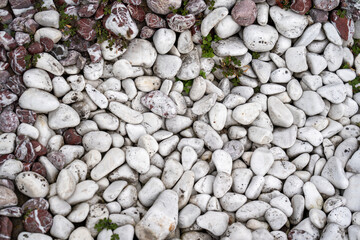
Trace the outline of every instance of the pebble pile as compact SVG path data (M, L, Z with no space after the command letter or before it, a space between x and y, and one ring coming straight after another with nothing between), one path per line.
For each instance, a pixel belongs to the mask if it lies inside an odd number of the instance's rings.
M359 89L360 59L358 42L360 38L360 4L350 0L207 0L0 0L0 240L46 240L59 239L82 240L160 240L164 239L201 240L219 239L224 240L334 240L360 240L360 138Z

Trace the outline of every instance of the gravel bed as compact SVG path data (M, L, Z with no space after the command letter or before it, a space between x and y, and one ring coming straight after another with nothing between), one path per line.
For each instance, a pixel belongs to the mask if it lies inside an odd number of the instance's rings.
M273 240L360 240L360 113L360 2L355 0L111 0L0 0L0 240L46 240L59 239L82 240L171 240Z

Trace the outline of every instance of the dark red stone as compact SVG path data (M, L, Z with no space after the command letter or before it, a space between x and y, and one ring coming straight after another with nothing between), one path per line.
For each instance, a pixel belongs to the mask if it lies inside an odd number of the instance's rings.
M94 44L87 49L88 52L90 57L91 62L96 63L100 61L101 61L102 57L101 49L100 44L96 43Z
M31 42L31 39L29 34L27 33L20 32L16 32L15 37L15 41L16 41L18 45L23 45Z
M324 23L328 21L328 12L326 11L321 10L313 8L313 9L310 10L310 15L314 21L315 22L317 22Z
M254 23L256 19L257 11L256 5L253 1L249 0L245 0L241 1L238 1L233 8L231 12L231 15L234 20L241 26L248 26Z
M36 209L32 211L25 217L24 223L24 227L26 231L34 233L45 233L49 231L52 225L53 219L51 214L46 210L38 209Z
M38 42L34 42L30 44L28 48L29 53L33 54L37 54L40 53L44 51L44 49L43 45Z
M24 31L25 27L24 24L25 26L26 19L22 17L17 17L9 24L9 28L14 31L18 32L19 30L20 32Z
M147 39L152 37L155 32L155 30L151 28L147 27L149 26L144 26L141 30L140 37L143 39Z
M9 24L13 19L13 18L10 12L4 9L0 9L0 13L1 17L0 19L0 23L5 24Z
M81 135L78 134L74 128L73 128L66 130L63 135L65 143L65 144L74 145L78 145L82 143L82 139Z
M32 0L9 0L9 2L12 8L14 9L18 9L27 8L33 5L31 1Z
M79 52L72 50L70 52L69 50L67 57L65 59L61 60L60 59L60 63L64 66L70 66L76 64L78 59L79 58L81 54Z
M291 5L291 7L290 7L293 11L298 13L302 15L303 15L309 11L311 9L312 5L312 1L310 0L295 0Z
M127 7L129 11L131 16L136 20L140 22L143 22L145 19L145 13L144 9L140 6L136 5L131 5L131 4L127 6Z
M32 162L35 160L36 156L33 146L30 141L28 137L22 135L18 135L16 139L16 146L15 151L14 153L17 159L26 162Z
M77 21L77 25L78 27L77 31L81 37L83 37L85 40L90 41L94 40L96 37L95 26L96 22L95 21L88 18L84 18Z
M2 164L7 160L12 159L16 159L14 155L12 154L2 154L4 155L0 155L0 165Z
M204 11L206 11L205 10L207 6L204 0L190 0L186 5L185 9L190 13L194 15L196 15Z
M183 32L191 28L195 23L195 16L192 14L185 15L185 16L177 14L171 13L167 15L166 19L168 24L170 28L176 32Z
M8 64L10 63L0 61L0 71L3 71L8 69L10 65Z
M7 60L7 54L5 49L4 48L0 48L0 60L6 62ZM1 77L1 73L0 75Z
M6 87L14 93L20 96L26 89L26 88L23 82L22 78L23 77L18 75L14 75L10 77L6 83Z
M31 170L31 171L35 172L41 175L45 178L46 178L47 174L46 168L39 162L36 162L32 165Z
M15 39L8 33L4 31L0 31L0 46L4 47L7 51L14 49L17 45Z
M104 16L104 9L106 5L102 3L101 3L96 12L95 15L94 19L97 20L102 19Z
M45 155L47 152L47 151L46 147L41 144L37 141L35 140L31 140L31 143L35 152L36 156L36 157Z
M29 163L25 162L23 164L23 171L30 171L33 164L32 162L27 162Z
M16 108L16 113L21 123L27 123L32 125L34 124L36 120L36 116L37 116L35 112L31 110L23 109L22 110L20 107Z
M19 46L14 50L10 52L9 56L10 60L10 64L13 70L17 75L21 75L25 70L26 72L26 65L25 56L27 55L27 51L24 46Z
M336 11L332 11L330 18L333 25L335 26L341 37L342 38L347 41L352 38L355 32L355 27L354 22L352 19L345 16L346 17L341 17L336 14Z
M17 128L19 125L19 120L17 116L14 112L10 111L3 111L0 115L0 130L7 133L11 132L15 132Z
M40 43L43 47L45 52L49 52L53 49L54 45L54 43L51 39L46 37L42 37L41 39L40 37Z
M36 31L39 26L39 25L35 20L31 19L27 19L24 24L25 30L27 33L31 34L35 34Z
M11 236L13 225L11 221L8 217L4 216L0 216L0 240L7 240L11 239Z
M141 5L142 1L143 0L124 0L121 2L128 4L137 5Z
M85 52L86 50L90 45L89 41L84 40L83 38L77 35L74 36L69 38L69 42L70 42L68 49L73 50L75 50L81 52Z
M48 160L59 170L62 170L65 164L66 157L65 156L62 152L58 151L52 151L54 152L50 152L47 156Z
M0 106L3 107L7 106L11 104L17 100L18 99L17 95L16 95L10 91L8 90L4 90L0 91Z
M79 16L82 17L88 18L94 15L96 12L99 6L99 4L97 3L95 4L91 4L83 5L79 8L78 13Z
M146 25L151 28L165 28L166 26L166 21L157 15L153 13L147 13L145 17Z
M47 200L43 198L34 198L27 200L22 206L22 210L25 212L32 211L36 209L42 210L46 210L45 211L49 209L49 204Z
M19 207L10 207L8 208L0 209L0 216L13 217L21 217L23 213L22 209ZM0 238L1 240L1 236Z
M4 186L12 190L13 191L15 190L15 186L13 182L14 181L12 181L8 179L0 179L0 185L3 186Z

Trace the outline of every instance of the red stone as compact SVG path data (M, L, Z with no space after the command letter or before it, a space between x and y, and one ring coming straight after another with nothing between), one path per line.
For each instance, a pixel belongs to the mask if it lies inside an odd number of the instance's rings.
M205 10L207 6L204 0L190 0L186 5L185 9L190 13L194 15L196 15L204 11L206 11Z
M141 29L140 38L145 39L151 38L155 32L155 30L151 28L147 27L149 26L145 26Z
M27 8L31 6L32 6L32 4L31 0L9 0L9 2L12 8L14 9L18 9Z
M30 110L25 109L21 109L19 106L17 109L16 107L16 113L20 121L20 122L25 123L31 124L31 125L35 123L36 119L36 115L37 116L35 112Z
M354 22L352 19L345 16L346 17L341 17L336 14L336 11L332 11L330 18L333 25L335 26L341 37L342 38L347 41L352 38L355 32L355 27Z
M19 207L7 207L9 208L0 209L0 216L13 217L21 217L23 213L22 209ZM0 238L1 240L1 236Z
M76 35L74 36L69 38L69 42L70 42L68 49L71 50L75 50L81 52L85 52L86 50L90 45L90 43L78 35Z
M129 11L131 16L136 20L140 22L143 22L145 19L145 13L144 9L140 6L136 5L131 5L131 4L127 6L127 7Z
M15 39L8 33L4 31L0 31L0 46L4 47L7 51L14 49L17 45Z
M64 66L69 66L74 65L78 62L77 61L81 54L79 52L72 50L71 49L68 53L67 57L65 59L61 60L60 59L60 63Z
M248 26L254 23L256 19L257 11L256 5L253 1L249 0L245 0L241 1L238 1L233 8L231 12L231 15L234 20L241 26Z
M42 37L41 39L40 37L40 43L43 47L45 52L49 52L53 49L54 45L54 43L51 39L46 37Z
M13 191L15 190L15 186L13 182L14 181L12 181L8 179L0 179L0 185L3 186L4 186L12 190Z
M148 27L153 28L165 28L166 26L166 21L157 15L152 13L147 13L145 17L145 20Z
M32 162L26 163L28 162L24 162L23 165L23 171L30 171L33 164Z
M16 146L15 151L14 153L17 159L26 162L32 162L35 160L36 156L33 146L30 141L28 137L22 135L18 135L16 139Z
M65 164L66 157L65 156L62 152L58 151L52 151L54 152L50 152L47 156L48 160L59 170L62 170Z
M7 133L14 132L15 132L17 128L19 125L19 120L17 116L14 112L10 111L3 111L0 115L0 130Z
M85 40L90 41L94 40L96 37L95 26L96 22L95 21L88 18L84 18L82 19L81 19L76 23L78 27L77 31L79 35L85 39Z
M121 2L128 4L137 5L141 5L142 1L143 0L124 0Z
M13 18L10 12L4 9L0 9L0 13L1 17L0 19L0 23L5 24L9 24L13 19Z
M27 19L24 24L25 30L27 33L31 34L35 34L36 31L39 26L39 25L35 20L31 19Z
M31 171L35 172L41 175L45 178L46 178L47 174L46 168L39 162L36 162L32 165L31 170Z
M340 0L330 0L332 1L326 0L313 0L313 5L314 3L315 8L325 11L330 11L334 9L340 4Z
M4 90L0 91L0 106L3 107L7 106L11 104L17 100L18 99L17 95L16 95L10 91L6 89L7 90Z
M23 77L18 75L14 75L10 77L6 83L6 87L10 90L17 95L21 95L26 89L26 88L23 82L22 78Z
M8 64L10 63L0 61L0 71L3 71L8 69L10 65Z
M12 159L16 159L14 155L12 154L2 154L4 155L0 155L0 165L2 164L7 160Z
M101 3L96 12L95 15L94 19L97 20L102 19L104 15L104 9L106 5L107 4Z
M32 211L36 209L42 210L46 210L45 211L49 209L49 204L47 200L43 198L34 198L27 200L22 206L22 210L25 212Z
M291 7L290 7L293 11L298 13L302 15L303 15L309 11L311 9L312 5L312 1L310 0L295 0L291 5Z
M66 130L63 135L65 143L65 144L74 145L78 145L82 143L82 139L81 135L78 134L74 128L73 128Z
M185 16L177 14L171 13L167 15L166 19L168 24L170 28L176 32L183 32L191 28L195 23L195 16L192 14L185 15Z
M24 46L19 46L9 54L10 62L11 66L13 70L17 75L21 75L26 69L26 65L25 56L27 55L27 51Z
M26 231L34 233L45 233L49 231L52 225L53 220L52 216L48 211L40 209L36 209L32 211L25 218L24 223L24 227Z
M36 140L32 140L30 141L32 145L36 155L36 157L45 155L47 152L47 151L46 147L41 144L37 141Z
M7 53L5 49L0 47L0 60L6 62L7 60ZM0 75L1 77L1 73Z
M11 239L11 236L13 225L11 221L8 217L4 216L0 216L0 240L7 240Z
M30 44L28 48L29 53L33 54L37 54L43 52L44 50L43 44L42 46L39 42L34 42Z
M25 18L21 17L17 17L9 24L9 28L14 31L18 32L19 30L20 32L24 31L25 27L24 27L26 20Z
M87 50L89 54L91 62L95 63L100 62L102 58L102 54L100 44L96 43L94 44L90 47Z
M79 8L78 13L79 16L82 17L88 18L94 15L96 12L99 6L99 4L97 3L95 4L91 4L83 5Z

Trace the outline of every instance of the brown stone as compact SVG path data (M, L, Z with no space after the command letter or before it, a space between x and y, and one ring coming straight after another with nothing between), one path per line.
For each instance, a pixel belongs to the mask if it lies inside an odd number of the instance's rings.
M10 111L3 111L0 115L0 130L3 132L9 133L10 132L15 132L17 128L19 125L19 120L17 116L14 112Z
M25 56L27 55L27 51L24 46L19 46L14 50L10 52L9 56L10 60L10 64L12 69L17 75L21 75L25 70L26 72L26 65Z
M290 7L293 11L298 13L302 15L303 15L309 11L311 9L312 5L312 1L310 0L295 0L291 5L291 7Z
M152 13L147 13L145 17L145 20L148 27L153 28L165 28L166 26L166 21L157 15Z
M0 240L7 240L11 239L11 235L13 226L11 221L8 217L4 216L0 216Z
M168 14L166 18L168 24L171 29L176 32L183 32L191 28L195 23L195 16L192 14L185 15L185 16L177 14L171 13L172 14Z
M347 41L351 39L353 36L355 32L355 27L354 22L352 19L345 16L346 17L341 17L336 14L336 11L332 11L330 18L333 25L335 26L341 37L342 38Z
M24 227L26 231L34 233L45 233L49 231L52 225L53 219L51 214L46 210L38 209L36 209L32 211L25 217L24 223Z
M82 139L81 135L78 134L74 128L73 128L66 130L63 135L65 143L65 144L72 145L78 145L82 143Z
M234 20L241 26L248 26L254 23L256 19L257 11L256 5L253 1L249 0L245 0L241 1L238 1L233 8L231 12L231 15Z

